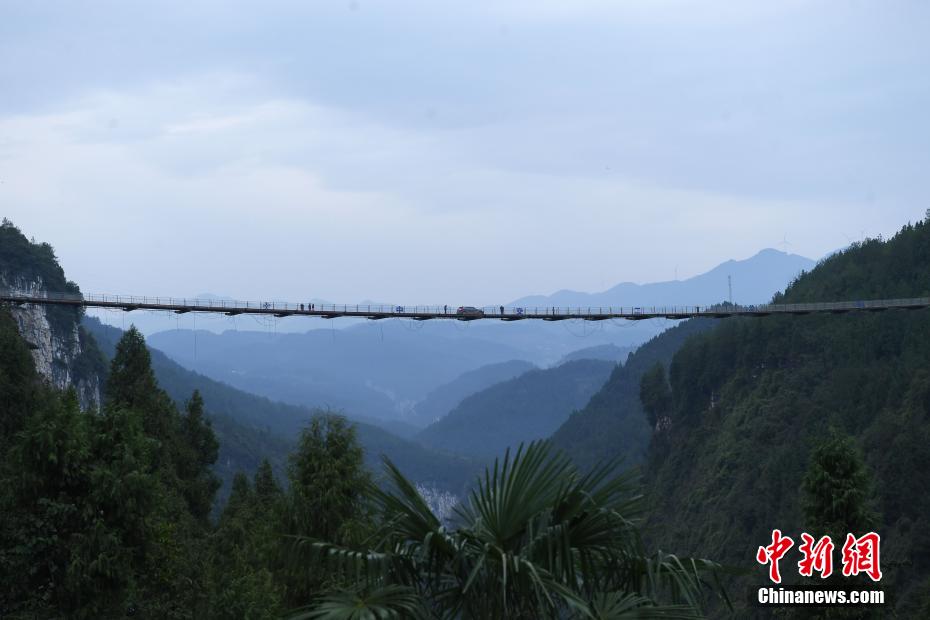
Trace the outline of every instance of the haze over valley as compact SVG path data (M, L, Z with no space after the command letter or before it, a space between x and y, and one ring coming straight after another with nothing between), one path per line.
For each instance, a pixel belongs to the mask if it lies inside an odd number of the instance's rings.
M635 323L586 323L579 321L552 324L526 323L499 325L448 322L419 324L408 321L369 322L336 329L335 320L301 333L278 330L287 323L290 329L320 325L321 320L294 317L278 320L263 330L245 329L255 323L237 316L241 328L217 333L174 328L149 335L149 343L182 365L243 390L285 402L311 407L329 407L366 418L399 420L418 426L416 406L428 393L466 373L487 365L519 360L545 369L580 349L589 349L589 357L598 358L597 345L612 345L628 351L670 326L671 322L658 320ZM641 285L622 284L597 295L561 292L549 298L515 300L506 307L537 304L657 306L678 304L709 305L724 301L729 293L728 278L734 283L736 299L745 304L764 303L800 273L814 265L812 260L767 249L744 261L725 261L710 272L683 281ZM125 324L127 317L104 313L100 318ZM158 317L142 315L141 320L158 321ZM617 357L606 349L609 358Z

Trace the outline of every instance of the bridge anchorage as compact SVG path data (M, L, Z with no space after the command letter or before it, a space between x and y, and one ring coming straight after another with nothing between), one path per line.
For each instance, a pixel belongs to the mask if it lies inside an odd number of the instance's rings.
M181 314L193 312L223 314L227 316L250 315L268 315L276 317L305 316L329 319L351 317L378 320L389 318L405 318L420 321L439 319L466 321L495 319L507 322L526 320L558 321L571 320L599 321L617 319L636 321L657 318L677 320L700 317L711 318L725 318L733 316L763 317L774 315L841 314L849 312L878 312L895 309L916 310L930 307L930 298L910 298L785 304L643 307L636 306L586 307L466 307L453 310L448 306L354 305L315 305L280 302L235 301L111 295L79 295L68 293L26 294L14 291L0 291L0 303L52 305L123 310L127 312L138 310L166 311Z

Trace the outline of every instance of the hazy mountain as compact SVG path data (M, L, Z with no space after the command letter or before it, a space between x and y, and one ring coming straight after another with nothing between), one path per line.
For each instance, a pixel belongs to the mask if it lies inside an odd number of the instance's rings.
M425 338L437 335L456 343L461 339L475 339L508 346L521 353L514 358L527 360L538 366L547 367L557 363L565 356L580 349L609 344L621 347L635 346L673 325L676 321L656 319L636 322L618 321L587 322L579 320L568 320L555 322L535 321L504 322L494 321L476 321L464 323L453 321L429 321L416 333Z
M492 458L502 453L506 448L536 439L546 438L566 420L574 410L584 406L595 392L601 387L615 367L614 363L598 360L577 360L553 368L532 370L515 378L492 386L468 397L447 415L425 429L416 436L419 441L434 448L476 457Z
M382 325L364 325L343 330L314 330L301 334L273 334L257 332L226 332L222 334L180 331L164 332L153 335L149 341L181 364L246 391L294 404L342 409L352 414L378 418L403 418L430 390L484 364L520 358L520 351L489 341L467 338L454 341L434 335L423 337L408 330L405 322Z
M452 381L442 385L430 392L423 400L416 404L408 422L426 426L445 416L465 398L495 384L518 376L534 368L533 364L520 360L512 360L507 362L486 365L463 374Z
M808 258L771 249L764 249L752 257L744 260L728 260L710 271L688 279L645 284L622 283L600 293L587 293L568 290L562 290L547 296L541 295L525 297L513 302L515 306L581 306L641 306L708 305L729 299L728 276L732 279L733 299L735 303L753 304L767 302L803 271L812 269L816 263Z
M570 361L582 359L593 359L609 361L620 364L624 363L635 347L619 347L613 344L604 344L585 348L574 351L563 357L558 363L561 364Z
M275 402L263 397L241 391L182 367L162 352L150 346L152 366L160 386L181 406L196 388L201 392L220 444L220 452L215 469L224 481L218 500L223 501L230 488L231 479L237 471L253 472L263 458L268 458L283 479L283 468L299 431L314 413L308 408ZM372 424L354 420L360 441L366 452L366 463L377 473L382 472L381 455L389 456L412 480L459 493L477 469L468 459L438 453L414 442L402 438ZM84 325L97 341L105 356L111 358L121 333L118 329L103 325L94 318L85 318Z

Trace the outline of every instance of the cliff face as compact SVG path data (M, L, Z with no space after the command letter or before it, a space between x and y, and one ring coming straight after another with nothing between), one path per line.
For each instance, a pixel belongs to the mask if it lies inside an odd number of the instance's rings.
M101 404L101 392L102 376L92 358L97 348L80 326L78 312L71 323L50 320L47 307L34 305L13 305L11 312L18 325L19 331L30 347L37 370L51 385L58 389L75 388L83 410L98 410ZM7 290L37 296L45 296L47 290L41 278L29 281L22 278L11 278L6 274L0 274L0 286Z
M29 305L13 305L10 309L21 334L30 347L37 370L51 385L59 389L73 387L76 391L82 408L86 410L98 410L101 404L101 390L106 368L104 359L92 337L81 326L81 311L75 308ZM5 221L0 228L0 289L37 296L44 296L49 292L79 292L77 286L66 280L50 246L29 241L11 224Z

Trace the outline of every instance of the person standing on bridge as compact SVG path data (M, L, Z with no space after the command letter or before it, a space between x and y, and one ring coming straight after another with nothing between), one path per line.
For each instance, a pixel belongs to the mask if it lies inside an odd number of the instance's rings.
M443 312L444 314L448 314L448 307L449 306L445 305L443 307Z
M504 315L504 311L505 309L503 305L501 305L500 308L500 314L503 315Z

